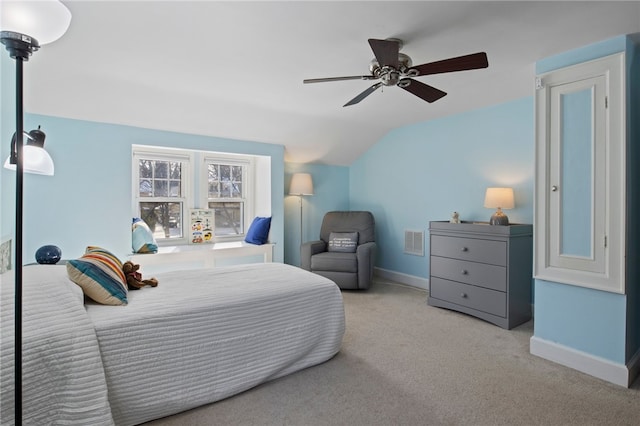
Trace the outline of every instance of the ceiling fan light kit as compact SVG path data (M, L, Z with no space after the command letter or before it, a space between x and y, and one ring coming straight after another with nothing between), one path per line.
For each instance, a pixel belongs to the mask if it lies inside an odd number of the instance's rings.
M368 39L369 44L375 56L369 65L370 75L305 79L303 83L312 83L351 80L381 80L359 94L344 105L345 107L358 103L382 86L397 86L430 103L443 97L448 93L414 79L420 76L484 68L489 67L486 52L480 52L414 66L410 57L399 50L404 46L401 40L393 38L383 40L377 39Z

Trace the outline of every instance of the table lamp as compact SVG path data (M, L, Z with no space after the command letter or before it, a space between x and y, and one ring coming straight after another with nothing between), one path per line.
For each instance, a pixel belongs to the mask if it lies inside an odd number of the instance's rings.
M502 211L502 209L510 209L514 208L514 193L512 188L505 188L491 187L486 189L484 204L484 207L489 208L497 208L496 212L490 217L490 225L500 225L504 226L509 225L508 217Z

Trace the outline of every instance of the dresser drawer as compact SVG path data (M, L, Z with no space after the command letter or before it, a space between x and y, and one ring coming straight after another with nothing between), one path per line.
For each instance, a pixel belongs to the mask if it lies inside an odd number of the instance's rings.
M501 292L434 277L430 278L430 297L443 300L497 316L506 317L506 293Z
M487 240L435 235L431 235L431 253L432 255L497 265L506 266L507 255L506 254L506 242L502 241Z
M475 285L503 292L507 291L507 278L506 267L442 257L430 256L430 275L446 279Z

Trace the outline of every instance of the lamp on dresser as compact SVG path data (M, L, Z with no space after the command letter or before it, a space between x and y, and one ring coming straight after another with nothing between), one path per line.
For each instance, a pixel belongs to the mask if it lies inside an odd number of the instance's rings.
M510 224L507 215L503 213L502 209L511 209L515 207L514 198L514 192L512 188L504 187L491 187L486 189L484 204L484 207L489 208L495 208L497 209L490 219L490 225L501 225L505 226Z
M54 171L51 159L43 148L45 135L41 130L33 130L25 134L23 127L23 63L43 45L55 41L67 31L72 15L65 5L56 0L44 0L36 2L26 1L0 1L0 40L16 63L16 128L11 144L11 153L4 167L16 170L15 241L15 301L14 314L15 354L14 400L16 425L22 424L22 266L23 176L25 172L52 175ZM37 161L33 162L34 153ZM24 144L25 135L27 140Z

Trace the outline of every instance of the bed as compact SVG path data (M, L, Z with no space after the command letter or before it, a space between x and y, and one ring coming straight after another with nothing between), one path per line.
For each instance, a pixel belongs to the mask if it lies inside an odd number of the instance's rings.
M167 272L157 275L160 286L130 292L127 306L106 306L83 300L82 292L68 278L64 267L38 265L24 268L24 323L23 400L25 424L50 424L56 421L66 424L133 425L223 399L265 382L326 361L339 352L345 327L344 312L340 290L332 281L292 266L276 263L265 263L196 270ZM8 333L12 334L13 281L5 273L2 277L2 400L0 424L11 423L13 415L13 342Z

